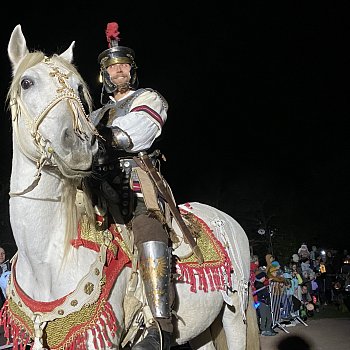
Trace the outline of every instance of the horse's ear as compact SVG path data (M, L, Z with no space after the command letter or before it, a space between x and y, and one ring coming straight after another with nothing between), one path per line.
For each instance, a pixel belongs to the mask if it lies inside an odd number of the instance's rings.
M73 62L73 49L75 45L75 41L73 41L67 50L60 55L60 57L61 57L71 63Z
M26 44L26 41L21 29L21 25L18 24L14 29L11 35L10 40L8 46L8 55L12 64L13 69L15 70L19 63L23 58L23 57L29 53L29 51Z

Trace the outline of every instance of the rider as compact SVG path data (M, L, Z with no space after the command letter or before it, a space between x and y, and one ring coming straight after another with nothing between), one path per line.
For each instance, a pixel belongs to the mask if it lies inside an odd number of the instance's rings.
M103 51L98 57L101 75L103 82L101 100L102 107L92 112L90 118L105 140L104 149L99 155L96 166L99 178L103 180L100 184L100 188L107 202L108 209L115 222L119 221L116 207L120 208L120 214L126 224L131 226L134 237L134 245L137 250L139 267L145 290L147 302L150 308L155 321L148 330L148 334L142 341L135 345L133 349L151 349L169 348L171 336L173 331L171 305L174 299L174 292L171 277L171 242L169 236L169 229L161 200L156 190L157 186L142 159L148 156L153 168L157 161L155 156L146 154L160 134L167 117L168 103L161 94L151 88L138 88L138 81L136 73L135 53L132 49L124 46L119 46L119 39L118 24L114 22L107 25L106 34L109 48ZM161 335L158 330L157 323L162 330ZM121 177L117 170L121 170Z

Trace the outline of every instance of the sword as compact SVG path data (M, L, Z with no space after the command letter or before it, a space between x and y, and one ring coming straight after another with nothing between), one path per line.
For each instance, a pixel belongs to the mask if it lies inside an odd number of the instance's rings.
M162 180L159 175L154 166L147 153L143 152L139 152L139 156L144 166L143 168L148 172L155 184L158 190L169 206L169 208L175 220L180 228L186 239L197 259L199 264L203 264L204 260L202 253L193 236L184 221L179 211ZM138 159L134 156L134 160L138 163Z

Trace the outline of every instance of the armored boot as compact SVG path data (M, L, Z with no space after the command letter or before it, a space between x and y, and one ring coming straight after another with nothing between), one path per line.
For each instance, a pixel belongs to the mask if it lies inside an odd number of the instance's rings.
M151 241L140 244L139 249L139 267L144 286L145 295L152 314L157 323L148 328L146 337L132 348L134 350L155 350L170 349L172 330L172 322L171 305L174 297L173 288L171 281L171 252L166 243L159 241Z

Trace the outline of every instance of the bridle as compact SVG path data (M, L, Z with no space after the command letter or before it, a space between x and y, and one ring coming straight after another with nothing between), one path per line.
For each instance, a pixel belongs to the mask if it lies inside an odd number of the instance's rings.
M10 98L10 106L12 118L12 124L17 143L23 154L29 159L36 163L37 171L31 184L25 190L18 192L10 192L10 196L20 196L33 190L37 185L41 177L42 169L46 165L57 167L64 176L73 178L78 177L85 176L91 172L89 171L71 169L59 155L55 151L50 140L43 137L38 129L40 125L51 110L62 101L66 101L71 111L74 133L82 140L88 140L89 137L85 130L89 130L95 136L99 135L94 126L90 121L85 111L82 101L68 82L68 75L62 72L56 64L49 57L45 57L42 61L51 69L49 73L50 77L57 79L59 84L56 95L36 117L32 116L28 111L20 97L18 89L12 90ZM37 155L32 155L22 140L20 133L19 122L20 117L24 117L24 124L31 137L37 151ZM66 171L69 167L69 173Z

